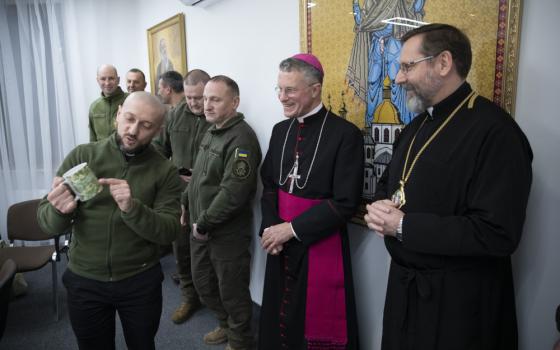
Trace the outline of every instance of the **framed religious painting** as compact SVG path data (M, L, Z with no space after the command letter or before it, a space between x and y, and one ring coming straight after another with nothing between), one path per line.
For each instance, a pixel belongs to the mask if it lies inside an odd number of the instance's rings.
M147 30L148 48L151 92L156 95L160 76L165 72L171 70L175 70L183 75L187 73L186 39L185 22L185 18L184 14L180 13L152 27Z
M311 53L319 58L326 72L323 87L323 103L337 114L358 126L363 132L365 161L361 208L354 218L355 223L364 225L365 204L372 200L378 180L391 159L393 144L401 130L416 116L406 108L406 92L394 82L398 70L402 35L412 28L428 23L447 23L462 29L470 39L473 51L473 64L467 80L478 93L492 100L513 115L514 113L521 13L521 0L300 0L300 35L301 51Z

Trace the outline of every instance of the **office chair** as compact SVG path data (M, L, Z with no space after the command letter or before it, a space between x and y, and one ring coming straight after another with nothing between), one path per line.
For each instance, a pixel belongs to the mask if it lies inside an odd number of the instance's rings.
M8 238L10 242L10 247L0 249L0 264L8 259L12 259L16 264L17 268L17 272L25 272L37 270L50 263L52 268L52 282L53 304L56 320L59 320L58 289L57 268L57 264L60 260L60 256L59 241L60 235L53 238L44 233L37 222L37 210L40 199L35 199L13 204L9 207L8 211L7 220ZM22 241L23 245L27 241L49 241L50 245L28 246L14 246L14 240Z

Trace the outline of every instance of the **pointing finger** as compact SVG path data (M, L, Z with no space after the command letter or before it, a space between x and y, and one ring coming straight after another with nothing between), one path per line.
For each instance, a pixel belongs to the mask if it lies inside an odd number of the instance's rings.
M98 180L99 184L106 185L116 185L126 183L126 180L121 179L109 178L102 178Z

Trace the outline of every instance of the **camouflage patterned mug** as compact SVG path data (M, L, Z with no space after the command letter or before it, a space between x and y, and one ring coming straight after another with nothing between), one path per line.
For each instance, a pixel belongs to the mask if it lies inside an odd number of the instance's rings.
M75 195L77 200L86 201L92 198L102 190L102 186L98 183L98 179L93 172L87 165L87 163L81 163L64 173L62 177L64 178L64 183L68 185Z

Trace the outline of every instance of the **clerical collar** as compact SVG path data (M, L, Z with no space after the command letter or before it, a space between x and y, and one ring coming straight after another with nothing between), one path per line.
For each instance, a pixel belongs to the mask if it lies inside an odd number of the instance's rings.
M138 147L132 152L126 151L123 147L122 140L119 134L115 132L115 139L118 147L127 162L134 157L140 154L146 149L151 145L149 144L145 144Z
M296 118L299 120L297 121L301 123L305 120L304 119L312 115L316 114L321 110L323 106L322 102L320 102L317 106L308 113L303 116Z
M428 107L426 110L429 116L429 118L433 118L433 108L435 107Z
M429 114L436 119L442 117L447 117L452 111L472 90L470 85L466 82L465 82L457 88L454 92L440 102L433 106L433 111Z

